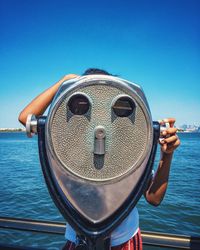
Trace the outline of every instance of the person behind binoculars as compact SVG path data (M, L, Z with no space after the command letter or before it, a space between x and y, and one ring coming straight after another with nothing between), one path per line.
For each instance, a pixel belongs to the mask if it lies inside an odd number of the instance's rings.
M174 118L168 118L160 121L161 126L167 123L170 125L168 129L161 133L162 138L159 142L161 149L161 154L160 159L156 173L152 177L147 189L144 193L145 199L151 204L155 206L159 205L163 199L166 192L169 176L170 168L172 160L174 150L180 145L180 140L176 134L177 130L174 126L175 120ZM111 245L113 250L138 249L142 249L142 242L141 235L139 227L139 218L137 208L135 207L126 219L112 232L111 237ZM52 86L39 95L26 106L22 111L19 116L19 121L25 126L28 114L33 114L36 116L42 115L45 111L51 102L58 89L63 82L70 79L78 77L79 76L74 74L70 74L65 76ZM67 242L63 249L69 249L71 250L75 248L76 234L69 224L67 227L65 235ZM107 75L112 75L107 72L103 70L91 68L85 71L83 75L90 75L94 74Z

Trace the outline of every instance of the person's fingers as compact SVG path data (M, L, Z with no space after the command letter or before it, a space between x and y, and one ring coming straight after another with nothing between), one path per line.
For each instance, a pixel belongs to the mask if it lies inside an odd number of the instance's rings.
M173 127L176 120L175 118L166 118L162 120L159 120L160 125L166 125L164 124L169 123L170 127Z
M175 118L168 118L164 119L159 121L159 122L161 126L161 135L159 141L160 146L161 144L161 148L162 152L167 153L167 154L171 153L180 145L180 141L177 135L176 134L177 130L174 126L175 120L176 122Z
M180 142L179 138L178 137L175 141L168 144L167 143L161 144L161 150L166 153L172 153L178 146L179 148Z
M172 153L178 146L179 148L180 143L177 143L172 146L163 147L162 151L166 153Z
M168 129L163 131L161 134L162 136L171 135L175 134L177 130L177 128L168 128Z
M163 142L168 144L174 142L177 140L177 136L176 135L172 135L174 136L171 136L167 138L166 138L162 141L165 141Z
M176 120L175 118L166 118L168 119L164 119L165 123L169 123L170 127L173 127Z
M168 150L169 149L173 149L174 147L174 149L178 147L180 144L180 140L178 139L173 143L171 143L167 145Z

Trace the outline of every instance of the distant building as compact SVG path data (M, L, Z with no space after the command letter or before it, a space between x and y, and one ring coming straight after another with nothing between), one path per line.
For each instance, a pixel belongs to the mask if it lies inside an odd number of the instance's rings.
M179 129L178 130L178 131L183 132L195 133L199 133L200 131L200 126L192 125L182 124L184 125L181 125Z
M182 128L184 130L186 130L188 128L187 124L184 124L179 127Z

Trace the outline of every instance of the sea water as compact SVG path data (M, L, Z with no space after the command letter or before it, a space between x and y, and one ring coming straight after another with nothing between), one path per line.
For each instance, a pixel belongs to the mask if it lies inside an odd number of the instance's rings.
M37 142L37 137L30 139L26 137L25 133L0 133L0 217L12 217L43 220L65 221L55 206L51 199L44 181L39 161ZM200 192L199 188L200 184L200 133L184 133L179 135L181 141L181 145L175 152L171 169L170 174L168 189L162 204L158 207L154 207L148 204L142 196L137 206L140 214L140 226L142 230L162 232L175 234L200 236ZM0 244L16 244L16 245L37 247L49 249L60 249L65 242L64 235L42 234L10 230L0 229ZM156 160L154 167L156 169L159 159L159 151L158 149Z

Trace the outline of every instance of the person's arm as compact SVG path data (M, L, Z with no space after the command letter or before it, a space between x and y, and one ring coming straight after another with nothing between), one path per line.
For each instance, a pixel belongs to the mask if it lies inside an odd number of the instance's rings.
M42 115L45 111L53 99L53 98L61 84L65 81L74 78L78 76L74 74L70 74L65 76L61 79L55 84L43 92L30 102L21 112L18 118L19 122L21 122L25 127L26 123L27 117L29 114L34 114L35 116Z
M170 118L169 119L165 119L161 121L161 124L168 123L170 124L170 128L163 132L162 133L163 139L159 142L161 146L161 158L159 162L158 168L155 175L152 179L144 195L147 201L151 204L157 206L160 204L163 199L166 192L168 183L170 168L173 156L173 153L176 148L180 145L180 141L177 135L176 134L177 129L173 127L176 119Z

